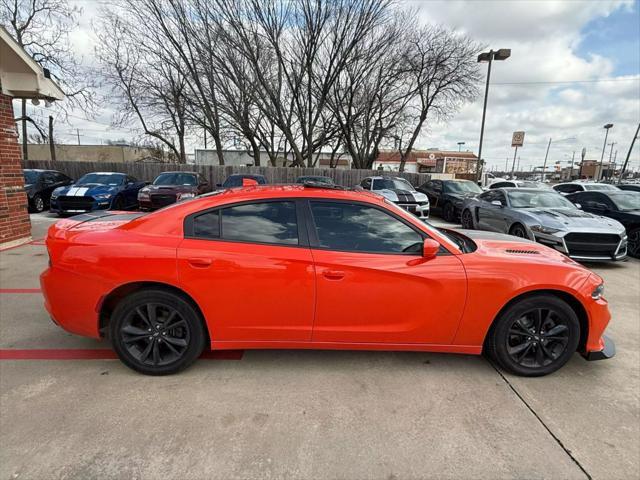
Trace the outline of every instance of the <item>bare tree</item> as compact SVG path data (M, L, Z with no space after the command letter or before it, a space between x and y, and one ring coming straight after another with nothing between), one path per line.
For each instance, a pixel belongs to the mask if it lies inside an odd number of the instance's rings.
M78 108L84 111L87 115L91 114L96 106L95 83L93 75L87 75L81 61L74 53L69 34L78 26L78 18L82 11L79 7L69 5L68 0L0 0L0 23L6 26L19 44L43 67L49 70L51 75L59 84L65 93L66 101L58 107L65 116L70 109ZM23 98L21 107L23 152L24 159L28 160L26 117L26 101Z
M181 163L186 163L185 138L187 125L186 88L186 81L181 72L172 65L161 61L162 57L158 52L158 46L139 37L139 31L125 19L113 12L107 12L98 26L98 37L100 41L96 50L97 56L103 65L102 72L107 85L111 87L111 97L120 106L114 118L114 123L120 125L129 124L135 118L140 124L145 134L154 138L166 146Z
M412 32L408 40L408 46L401 62L407 74L407 80L411 86L409 107L412 118L404 128L408 135L399 135L400 171L404 170L405 164L429 116L441 120L448 118L466 101L470 101L478 95L479 69L475 58L481 46L469 38L442 27L424 26Z

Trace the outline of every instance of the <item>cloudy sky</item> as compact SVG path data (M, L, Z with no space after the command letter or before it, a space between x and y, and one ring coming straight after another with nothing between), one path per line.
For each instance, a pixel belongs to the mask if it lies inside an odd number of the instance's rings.
M552 138L548 164L559 161L567 167L574 152L578 160L583 147L587 148L587 159L600 159L604 137L603 124L614 123L607 143L614 142L613 153L618 162L624 159L640 119L640 0L504 0L429 1L407 0L408 6L417 10L424 22L441 24L465 33L489 48L511 48L512 56L507 61L493 63L483 154L490 168L502 168L514 157L510 142L513 130L526 131L525 146L518 151L521 168L541 167L549 138ZM463 148L478 152L483 97L473 103L465 106L447 124L431 124L423 133L418 146L457 150L459 142L466 142ZM106 104L92 121L83 120L80 112L72 112L71 125L60 126L59 140L76 143L76 128L83 144L98 144L108 139L133 138L138 134L132 129L110 128L112 109ZM92 27L99 5L108 1L72 0L84 9L80 27L74 35L74 42L79 53L90 63L95 42ZM631 157L633 169L640 169L640 146L637 142ZM31 107L35 114L49 115L41 108ZM203 148L196 139L190 148ZM611 146L607 146L605 158L609 156Z

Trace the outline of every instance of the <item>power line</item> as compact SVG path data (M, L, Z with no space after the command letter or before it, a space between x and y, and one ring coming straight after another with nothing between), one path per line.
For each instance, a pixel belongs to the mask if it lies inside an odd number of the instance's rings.
M555 81L533 81L511 82L492 82L492 85L534 85L538 84L542 85L551 84L575 84L594 83L613 82L636 81L640 81L640 77L636 77L634 78L613 78L599 79L577 80Z

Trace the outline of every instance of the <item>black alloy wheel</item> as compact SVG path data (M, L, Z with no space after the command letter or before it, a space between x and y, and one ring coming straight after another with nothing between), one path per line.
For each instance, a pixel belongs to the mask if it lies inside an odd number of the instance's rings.
M510 233L512 235L520 238L524 238L527 239L528 237L526 231L522 225L518 224L516 224L511 228Z
M628 255L629 255L635 258L640 258L640 228L632 230L628 233L627 248Z
M448 222L455 222L455 208L453 204L451 203L446 203L443 210L443 219Z
M498 320L489 333L485 348L497 363L510 372L526 376L540 376L554 372L568 361L577 348L580 336L580 327L578 319L572 308L562 300L552 295L539 295L518 302L510 307Z
M461 224L463 229L467 229L470 230L474 229L472 214L470 210L464 210L461 217Z
M35 194L32 200L33 211L37 213L40 213L44 211L45 207L44 201L42 197L38 194Z
M121 196L117 196L112 202L111 209L114 210L123 210L124 208L124 202L122 197Z
M192 305L180 296L168 291L158 290L145 290L126 297L114 310L110 327L110 332L114 347L123 363L135 370L150 375L162 375L174 373L184 369L194 362L203 350L205 337L202 322Z

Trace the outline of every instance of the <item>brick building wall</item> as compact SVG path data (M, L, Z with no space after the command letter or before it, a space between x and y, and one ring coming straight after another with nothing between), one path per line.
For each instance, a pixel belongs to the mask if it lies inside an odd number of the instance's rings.
M12 104L12 97L0 93L0 247L7 246L29 240L31 236L31 226L27 206L27 198L24 188L24 182L21 163L22 159Z

